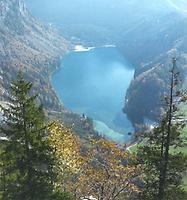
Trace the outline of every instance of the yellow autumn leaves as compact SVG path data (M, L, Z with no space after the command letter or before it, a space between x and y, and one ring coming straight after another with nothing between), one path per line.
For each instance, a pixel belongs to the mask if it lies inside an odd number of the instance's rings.
M51 132L49 139L50 143L55 151L56 156L58 160L57 160L59 164L67 167L70 171L75 172L76 172L83 161L81 156L80 155L80 148L81 150L80 143L78 137L75 136L70 129L66 128L63 124L57 123L53 123L50 127L50 134Z
M79 138L73 133L71 129L66 128L63 124L56 122L51 125L49 129L50 133L49 141L55 152L56 158L56 165L54 170L57 172L58 180L55 186L66 191L70 192L78 199L91 196L97 199L109 200L120 199L125 199L132 195L134 195L138 192L137 181L137 177L139 173L139 167L134 164L135 157L121 147L114 143L104 139L92 140L86 145L82 145Z

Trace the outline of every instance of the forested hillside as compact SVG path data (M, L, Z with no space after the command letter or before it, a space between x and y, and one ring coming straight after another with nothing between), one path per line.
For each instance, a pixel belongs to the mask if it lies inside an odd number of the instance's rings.
M43 25L34 18L29 12L25 6L24 1L20 0L0 0L0 40L1 38L0 47L0 61L1 69L0 73L1 79L0 84L1 98L7 98L9 91L9 87L10 81L14 79L16 74L20 68L27 72L27 75L29 79L35 82L35 90L41 94L41 100L50 106L55 107L59 104L56 96L52 88L49 83L50 74L58 65L60 56L67 52L68 48L68 42L59 35L57 31L53 30L49 27Z
M48 112L49 117L62 119L71 127L73 123L75 124L74 128L79 131L79 134L89 131L93 132L92 123L88 120L82 121L79 116L68 111L63 107L51 85L50 81L51 79L51 75L60 65L60 58L70 49L70 43L62 37L56 29L43 24L31 15L25 5L25 1L21 0L0 0L0 72L0 99L3 101L8 101L10 96L10 82L15 79L17 73L21 69L25 74L26 78L34 83L32 92L39 95L39 100Z

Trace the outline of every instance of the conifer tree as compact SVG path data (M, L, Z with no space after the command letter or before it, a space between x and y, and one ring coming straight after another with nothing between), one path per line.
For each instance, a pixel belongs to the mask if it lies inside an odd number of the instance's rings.
M42 107L37 105L37 96L31 96L32 83L28 82L24 79L23 75L20 71L16 80L11 85L11 96L7 108L2 107L3 113L3 124L1 127L1 133L8 139L4 144L3 151L1 155L1 161L3 168L3 181L2 185L4 185L2 193L2 200L46 200L50 199L49 195L51 195L53 188L53 182L54 176L52 168L54 160L52 151L47 140L47 129L45 123L45 116Z
M180 89L179 73L177 72L176 65L176 60L174 57L172 64L172 68L170 72L170 77L168 93L169 93L165 98L164 113L160 123L150 132L145 134L144 142L143 146L139 147L138 152L140 161L143 167L144 188L142 193L140 199L149 200L182 200L187 199L187 195L184 190L182 186L183 183L182 180L183 175L187 167L187 158L180 149L185 146L185 139L182 133L184 128L186 124L185 119L180 111L180 107L187 101L186 93Z

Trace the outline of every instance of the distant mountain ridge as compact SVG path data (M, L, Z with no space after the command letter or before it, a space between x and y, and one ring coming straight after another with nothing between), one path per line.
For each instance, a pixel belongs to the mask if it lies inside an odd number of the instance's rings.
M85 44L93 45L114 44L118 42L122 42L122 39L124 36L123 32L137 26L145 20L150 20L155 17L169 13L173 10L168 4L167 0L141 0L143 1L135 0L126 1L120 0L88 0L84 1L80 0L74 1L76 0L52 0L26 0L27 4L29 8L33 14L41 19L46 22L54 24L61 28L63 33L68 39L72 39L77 42L87 43Z

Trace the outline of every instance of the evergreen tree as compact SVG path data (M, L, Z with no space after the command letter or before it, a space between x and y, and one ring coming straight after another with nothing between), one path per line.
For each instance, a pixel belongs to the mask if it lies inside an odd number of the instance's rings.
M45 125L45 116L42 107L37 105L37 96L31 96L32 83L25 81L21 71L18 75L17 80L11 84L11 94L10 101L7 107L8 108L2 107L3 113L3 124L1 127L1 133L8 139L4 144L3 152L1 154L1 164L3 178L1 178L3 187L2 196L2 200L45 200L50 199L49 195L51 195L53 188L53 181L54 177L53 170L53 164L54 160L52 151L47 140L47 129Z
M165 97L164 113L160 124L156 126L153 130L145 135L144 142L143 146L139 147L138 152L138 156L143 167L144 175L143 173L144 184L144 188L142 193L140 199L149 200L182 200L187 199L187 195L184 190L182 186L182 178L186 169L187 165L187 158L179 149L185 145L185 139L182 134L184 128L186 124L185 119L180 112L181 103L182 104L187 101L186 92L179 90L180 84L179 78L179 74L176 69L176 59L173 59L168 90L170 94Z

